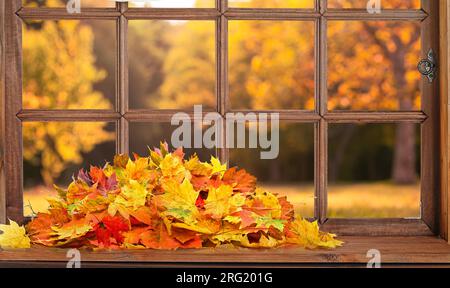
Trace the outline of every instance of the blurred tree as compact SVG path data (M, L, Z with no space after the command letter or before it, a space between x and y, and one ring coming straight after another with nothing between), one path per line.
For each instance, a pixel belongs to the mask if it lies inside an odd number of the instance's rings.
M415 68L420 54L420 23L409 22L353 21L330 21L328 29L329 52L328 67L329 109L376 110L420 110L420 76ZM230 21L229 28L230 35L229 42L230 51L229 58L230 99L232 108L263 109L314 109L314 62L309 60L314 59L313 30L308 22L254 21ZM165 65L166 80L163 85L171 88L174 85L181 87L189 87L189 97L174 98L168 88L163 90L161 103L172 101L182 102L187 106L191 104L191 97L197 97L196 102L200 99L208 105L210 97L207 92L214 79L198 71L198 76L187 73L181 73L177 66L183 66L187 63L201 67L203 61L213 61L213 57L204 57L205 41L197 41L195 48L169 52L170 63L177 65ZM411 183L417 181L415 143L415 128L413 124L402 123L396 127L392 173L392 179L397 183ZM281 4L275 0L249 0L244 5L254 7L273 7ZM188 37L206 32L194 25L183 25L182 37ZM410 5L405 5L405 1L397 0L389 2L389 7L396 8L415 7L417 1ZM293 5L308 6L310 1L287 0L282 3L288 7ZM354 1L343 1L342 5L355 5ZM298 134L298 139L302 139L302 134Z
M172 48L165 59L163 69L165 76L160 92L161 96L156 105L159 108L166 109L175 107L186 108L190 108L197 104L203 104L205 108L216 108L215 86L216 78L214 66L216 54L215 51L214 22L196 21L189 21L184 23L172 24L172 28L170 36L168 40Z
M168 39L168 35L172 35L172 26L166 21L150 20L137 20L129 22L128 32L129 70L129 85L130 107L137 109L147 108L149 107L154 108L158 107L153 102L160 97L160 88L164 81L165 74L163 70L164 62L170 49L170 44Z
M75 109L85 108L108 109L112 107L110 103L100 92L93 90L93 85L105 77L105 72L96 68L93 50L93 34L91 28L81 25L79 21L44 21L42 22L32 22L24 25L23 58L23 76L24 80L23 93L24 107L31 109ZM104 130L106 123L92 123L88 129L83 129L83 125L68 122L62 123L38 123L32 122L24 126L23 135L25 160L41 167L41 173L45 184L51 185L69 163L79 164L83 161L82 154L92 151L96 145L113 138L113 134Z

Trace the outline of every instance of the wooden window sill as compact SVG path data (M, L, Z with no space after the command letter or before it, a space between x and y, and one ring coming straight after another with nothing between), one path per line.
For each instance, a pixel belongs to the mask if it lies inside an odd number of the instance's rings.
M450 265L450 246L443 240L433 236L373 237L348 236L340 238L346 242L344 246L334 250L309 250L293 247L285 247L271 250L265 249L260 250L237 248L210 249L166 251L146 250L94 251L81 250L82 267L115 266L178 266L182 267L193 266L226 266L243 265L253 266L257 265L296 266L346 264L366 265L368 259L366 255L368 250L377 248L381 253L382 265L423 264ZM0 250L0 267L11 266L17 266L21 267L28 266L36 267L47 266L59 266L64 267L67 262L66 249L34 247L30 249L18 250Z

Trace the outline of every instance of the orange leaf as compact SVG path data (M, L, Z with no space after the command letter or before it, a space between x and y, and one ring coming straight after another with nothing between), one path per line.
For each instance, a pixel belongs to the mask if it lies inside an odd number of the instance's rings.
M244 192L242 193L253 192L256 188L256 177L248 173L244 169L238 170L236 166L227 170L224 175L222 179L223 182L233 187L234 192Z

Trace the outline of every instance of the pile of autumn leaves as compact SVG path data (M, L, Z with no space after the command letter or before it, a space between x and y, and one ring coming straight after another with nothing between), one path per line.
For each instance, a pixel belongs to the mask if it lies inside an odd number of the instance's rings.
M59 200L49 200L49 208L47 213L40 213L25 228L31 243L54 247L125 248L132 249L167 249L213 247L230 244L236 246L256 248L271 248L286 244L293 244L308 248L333 248L343 243L335 239L335 235L321 232L316 222L312 223L300 217L295 218L293 207L285 197L279 197L256 186L256 178L245 171L234 168L229 169L213 156L210 163L201 162L196 155L185 161L182 148L170 153L166 144L161 144L160 149L150 150L150 157L140 157L134 154L134 161L124 154L115 156L113 165L108 164L103 168L93 167L87 172L81 170L67 189L56 188L59 195Z

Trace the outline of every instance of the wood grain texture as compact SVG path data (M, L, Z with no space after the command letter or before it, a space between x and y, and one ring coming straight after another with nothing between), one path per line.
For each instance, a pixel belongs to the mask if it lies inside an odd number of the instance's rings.
M123 117L129 110L129 73L128 40L128 20L124 15L128 10L128 3L116 3L116 8L121 14L117 22L117 41L116 74L116 105L118 113L120 113L121 117L117 124L116 152L120 154L129 154L129 125L128 120Z
M60 121L84 121L82 122L91 121L114 121L120 119L121 116L120 113L109 110L22 110L17 114L17 118L24 122L35 121L39 122Z
M323 223L327 220L328 197L327 189L328 177L328 124L325 120L321 119L317 125L316 123L315 144L315 211L315 216L319 221L319 223Z
M430 236L434 234L425 223L419 219L329 219L322 225L322 229L331 233L337 233L338 235L351 236Z
M439 137L440 125L439 112L440 114L439 73L437 78L433 83L429 83L425 76L422 80L421 90L422 94L422 109L428 117L422 124L421 147L421 198L422 218L434 233L439 233L439 222L440 200L439 185L440 177L439 166L440 152ZM429 16L423 21L421 26L422 42L422 58L426 58L429 50L432 49L439 56L439 1L434 1L422 0L422 8Z
M392 9L383 9L381 13L376 13L372 14L368 13L366 9L328 9L324 14L325 17L330 20L380 20L395 21L399 20L418 21L422 21L429 16L425 11L421 10Z
M425 113L419 111L415 112L404 111L382 112L377 112L347 111L330 111L325 114L324 117L328 122L339 123L362 123L367 122L376 123L401 122L423 123L428 117Z
M2 138L0 141L0 223L5 223L6 219L6 190L5 183L4 148L4 142L3 135L5 135L5 95L5 42L4 38L5 34L4 26L5 12L5 1L1 1L0 4L0 110L0 134Z
M167 19L190 20L214 20L222 15L218 10L211 8L157 8L159 9L151 8L130 8L123 14L126 18L131 20L144 19Z
M307 250L295 247L284 247L276 249L251 249L237 248L233 249L227 248L207 248L195 250L160 251L151 250L103 251L95 251L81 250L82 266L94 263L105 266L109 266L115 263L134 265L138 266L143 264L152 265L178 265L185 268L186 263L210 266L225 264L230 266L265 264L297 265L302 264L350 264L355 263L364 264L368 262L367 253L369 249L377 249L381 252L382 264L405 264L409 263L450 264L450 246L443 240L433 237L340 237L345 242L344 246L335 250ZM53 263L58 262L67 263L66 249L34 247L32 249L22 250L6 250L0 251L0 267L9 263L33 262L44 266L48 262Z
M39 8L23 7L16 13L20 18L28 20L41 20L76 19L116 19L122 14L114 8L82 8L80 13L68 13L66 8Z
M440 235L449 242L449 212L450 208L449 197L450 189L449 185L450 173L450 145L450 130L449 103L450 95L449 91L450 73L450 45L449 41L450 33L450 2L445 0L440 0L440 5L439 9L440 13L440 67L439 71L440 77L440 123L441 127L440 132L441 136L440 141L441 152L440 163L441 190Z
M4 166L5 188L4 192L6 196L7 217L19 222L23 222L22 169L23 164L22 157L22 129L20 120L15 115L21 110L22 102L22 56L21 52L22 42L22 28L20 18L15 15L21 5L21 0L12 0L4 2L5 15L4 19L5 31L4 35L5 47L5 83L4 122L5 128L2 141L4 148Z

